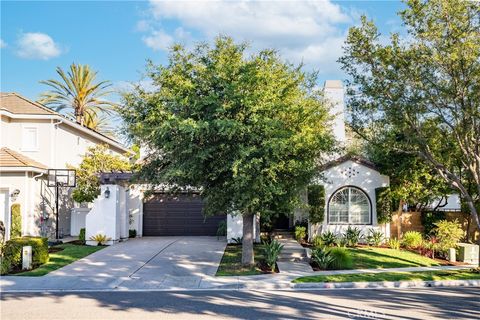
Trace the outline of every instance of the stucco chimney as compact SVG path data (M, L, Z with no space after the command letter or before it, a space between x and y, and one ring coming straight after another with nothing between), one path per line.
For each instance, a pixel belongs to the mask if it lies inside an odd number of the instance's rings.
M341 143L345 143L346 138L345 127L344 94L344 90L342 80L326 80L324 87L324 96L329 104L329 108L331 115L335 117L332 124L333 126L333 132L336 139Z

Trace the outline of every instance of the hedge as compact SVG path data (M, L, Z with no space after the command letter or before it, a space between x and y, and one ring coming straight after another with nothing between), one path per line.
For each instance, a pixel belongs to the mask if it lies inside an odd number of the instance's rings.
M21 237L22 233L22 226L21 215L20 204L13 204L11 207L11 225L10 238L16 238Z
M323 223L324 219L325 203L325 190L323 185L310 185L307 189L308 196L309 214L309 219L311 224L319 223Z
M39 237L24 237L12 239L6 242L0 264L0 274L6 274L12 271L22 269L22 248L25 246L32 246L32 264L33 268L37 267L49 261L48 244L48 239Z
M377 218L378 224L382 224L387 223L392 221L392 213L393 213L391 192L389 187L375 188L376 202L376 206Z

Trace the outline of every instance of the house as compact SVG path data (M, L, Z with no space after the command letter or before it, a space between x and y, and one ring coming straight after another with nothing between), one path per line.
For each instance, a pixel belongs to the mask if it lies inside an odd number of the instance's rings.
M100 144L106 145L113 154L124 155L132 152L119 142L98 132L83 126L44 106L28 99L16 93L1 93L0 101L0 218L6 227L6 234L10 235L11 211L12 204L19 204L22 218L22 235L42 235L54 238L55 222L54 216L55 200L55 189L47 186L47 169L64 169L67 165L78 166L88 147ZM60 188L59 226L60 234L67 235L71 234L71 209L75 206L69 195L71 190L67 188Z
M227 225L227 238L230 243L233 238L242 237L243 222L241 216L221 216L204 218L202 214L202 202L198 194L192 191L173 196L160 191L144 198L142 186L132 186L127 183L131 174L121 173L104 173L101 180L101 195L95 200L92 210L86 215L86 239L96 234L106 234L110 239L109 244L128 238L128 229L136 229L139 236L206 235L215 235L219 224L225 221ZM388 225L377 224L376 199L376 189L389 186L389 178L379 172L372 163L359 157L338 155L323 165L319 180L311 183L323 185L325 193L325 218L323 223L309 224L310 236L329 230L340 234L349 226L359 227L364 234L371 229L380 229L388 238L390 229ZM333 116L332 131L339 145L348 145L345 129L344 92L342 81L327 81L324 90L325 96L331 104L330 109ZM292 227L294 221L308 218L308 214L299 208L287 222L287 227ZM259 240L259 217L254 217L255 238Z

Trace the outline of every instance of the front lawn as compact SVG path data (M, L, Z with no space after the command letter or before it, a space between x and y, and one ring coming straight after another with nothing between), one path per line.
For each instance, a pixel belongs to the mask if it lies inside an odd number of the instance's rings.
M356 248L352 248L348 249L352 256L353 260L353 269L369 269L392 268L410 267L431 266L436 266L440 265L437 261L410 251L390 249L391 248L367 247L360 247Z
M329 282L367 282L390 281L421 281L444 280L469 280L480 279L480 271L472 269L464 269L462 270L446 270L430 271L408 272L389 272L375 273L353 274L329 275L321 275L301 277L292 281L295 283Z
M257 275L263 273L256 263L255 267L247 268L243 267L241 263L242 251L242 245L228 245L225 249L224 254L221 261L217 271L216 276L234 276ZM255 263L263 259L263 246L258 244L257 243L254 247Z
M17 276L42 276L82 258L102 249L106 247L102 246L94 246L78 245L66 243L67 244L56 245L58 246L52 246L51 249L64 249L60 251L49 253L50 258L48 263L46 263L33 270L25 272L14 274Z

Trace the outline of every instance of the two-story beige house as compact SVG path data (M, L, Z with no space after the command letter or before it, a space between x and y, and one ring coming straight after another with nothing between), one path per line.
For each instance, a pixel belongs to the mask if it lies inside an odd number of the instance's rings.
M11 206L15 203L20 204L22 220L22 235L43 235L54 238L55 222L54 212L55 204L55 189L47 186L47 169L65 169L67 165L76 166L80 163L88 147L100 144L107 145L113 154L126 155L132 154L130 150L117 141L98 132L85 127L38 103L29 100L16 93L0 93L0 217L6 228L6 234L10 234L11 216ZM64 235L70 235L70 213L74 204L69 195L71 190L62 187L60 195L59 224L60 233Z

